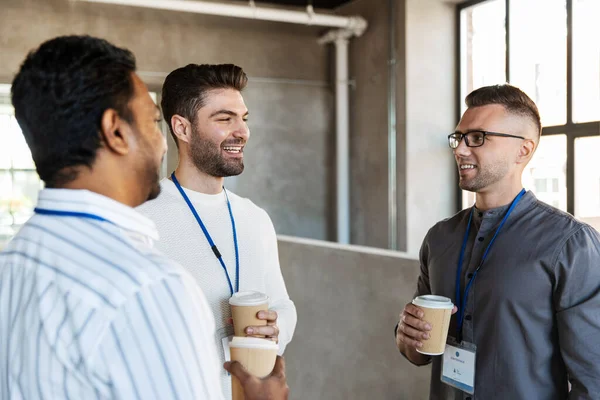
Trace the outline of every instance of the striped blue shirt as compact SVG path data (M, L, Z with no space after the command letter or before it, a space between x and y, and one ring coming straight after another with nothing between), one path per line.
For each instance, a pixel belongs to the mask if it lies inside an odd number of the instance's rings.
M222 400L218 360L213 341L214 319L203 295L191 277L179 266L153 248L153 242L159 238L153 223L130 207L103 196L85 190L45 189L40 192L38 209L75 213L82 216L37 214L28 221L0 254L0 399L215 399Z

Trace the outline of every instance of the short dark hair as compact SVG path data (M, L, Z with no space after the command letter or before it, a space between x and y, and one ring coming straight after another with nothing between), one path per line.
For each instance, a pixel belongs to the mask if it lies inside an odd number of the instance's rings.
M115 109L121 117L131 122L132 118L127 105L133 95L134 89L132 74L136 68L135 57L129 50L118 48L105 40L88 36L61 36L45 42L37 49L28 54L13 82L11 90L15 115L32 154L38 174L48 187L57 187L75 179L77 175L75 167L80 165L91 167L95 160L97 151L102 145L100 130L102 116L107 109Z
M195 123L197 111L204 106L208 91L216 89L234 89L241 92L246 86L248 80L247 76L241 67L231 64L220 64L216 65L206 64L188 64L187 66L176 69L167 76L163 85L161 104L163 115L168 124L175 143L179 145L171 124L172 115L179 115L187 119L192 123Z
M508 112L530 118L537 128L538 134L538 138L541 134L542 128L539 111L535 103L530 97L517 87L507 84L482 87L473 91L466 97L465 102L468 108L496 104L502 105Z

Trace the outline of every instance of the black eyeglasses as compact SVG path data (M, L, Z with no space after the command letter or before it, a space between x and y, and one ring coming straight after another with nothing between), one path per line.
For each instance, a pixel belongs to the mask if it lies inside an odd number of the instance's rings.
M485 142L485 136L494 136L514 138L521 139L526 139L525 137L507 134L484 131L471 131L466 133L462 133L456 132L448 135L448 140L450 148L455 149L459 146L460 142L464 139L467 147L478 147L482 146Z

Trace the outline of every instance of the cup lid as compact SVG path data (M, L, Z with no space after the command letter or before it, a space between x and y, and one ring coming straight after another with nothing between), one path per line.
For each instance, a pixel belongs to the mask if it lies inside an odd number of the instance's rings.
M415 298L412 302L414 305L428 308L441 309L453 309L454 305L449 298L441 296L435 295L422 295L424 296L419 296Z
M266 294L255 291L242 291L234 294L229 300L229 305L240 306L254 306L263 304L268 303L269 298Z
M248 348L253 349L274 350L278 350L280 345L270 340L261 338L247 337L239 337L233 337L229 345L230 348Z

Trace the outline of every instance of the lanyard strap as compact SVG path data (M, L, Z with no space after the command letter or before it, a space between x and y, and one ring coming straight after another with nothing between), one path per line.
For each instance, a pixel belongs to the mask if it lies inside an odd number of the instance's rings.
M461 339L466 306L468 294L472 284L476 277L477 273L483 265L485 260L501 229L516 206L526 192L523 188L520 193L514 199L487 247L480 262L473 275L466 286L461 304L461 294L460 287L462 268L464 259L465 251L469 236L474 209L474 206L470 212L467 229L463 241L458 262L456 280L456 303L458 307L457 317L458 319L458 335L457 339Z
M104 218L94 214L81 212L67 211L55 210L38 208L34 208L34 212L41 215L46 215L62 217L74 217L85 218L99 221L104 222L112 223L112 222Z
M236 267L236 281L235 292L230 277L222 256L196 210L178 181L174 172L170 175L172 180L187 204L190 210L196 219L206 238L213 252L221 265L226 277L230 289L231 295L239 291L239 256L237 236L235 222L227 192L223 187L225 194L232 227L235 253Z

